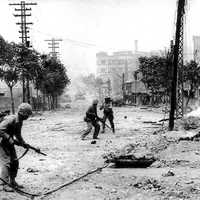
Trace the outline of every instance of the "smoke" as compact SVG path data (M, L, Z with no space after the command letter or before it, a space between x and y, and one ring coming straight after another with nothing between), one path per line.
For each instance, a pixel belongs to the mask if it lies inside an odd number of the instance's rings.
M81 100L84 100L89 103L90 103L94 100L93 99L97 98L97 96L96 91L87 85L82 81L82 75L81 75L78 77L74 78L71 82L71 84L68 89L67 94L71 96L73 102L74 101L75 101L77 96L79 95L84 97L85 98Z

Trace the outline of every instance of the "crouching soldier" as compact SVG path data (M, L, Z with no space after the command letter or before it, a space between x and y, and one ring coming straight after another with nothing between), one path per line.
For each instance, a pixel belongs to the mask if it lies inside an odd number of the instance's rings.
M3 184L3 190L8 192L12 192L13 190L12 188L19 188L23 188L23 186L20 186L15 180L17 175L19 166L19 162L17 158L16 151L14 145L17 144L26 148L27 148L28 145L24 140L21 134L21 130L23 123L24 120L28 119L28 118L32 113L32 109L30 105L26 103L22 103L19 107L16 115L10 115L5 118L4 119L0 124L0 153L1 175L1 179L10 184L12 187L10 187L4 183Z
M86 113L86 117L85 115L84 120L87 124L87 129L86 129L81 137L81 138L83 141L85 137L91 132L93 126L94 128L93 140L94 139L99 139L97 138L100 130L100 126L98 122L99 116L98 118L97 111L98 100L94 100L92 104L92 106L90 106Z
M115 132L115 128L113 120L114 118L112 107L112 102L111 98L107 97L106 99L105 97L105 102L103 104L100 108L101 111L103 108L103 118L102 129L102 133L106 132L105 131L105 124L107 119L109 120L113 133Z

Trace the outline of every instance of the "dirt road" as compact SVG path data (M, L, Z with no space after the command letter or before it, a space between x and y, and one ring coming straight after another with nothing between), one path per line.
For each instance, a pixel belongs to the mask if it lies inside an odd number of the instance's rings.
M86 127L83 118L86 107L71 107L73 108L62 111L50 112L45 112L40 116L36 116L24 123L23 132L24 137L28 143L41 148L42 151L48 154L47 158L30 150L26 156L20 160L20 168L17 181L25 186L25 190L32 193L43 193L72 180L92 170L104 165L104 160L102 155L121 148L125 145L131 143L144 143L159 137L152 133L160 127L147 123L143 121L157 121L163 118L163 114L157 110L145 109L132 107L118 108L114 108L116 128L116 133L114 134L108 129L105 134L100 134L100 140L95 144L91 144L91 134L85 141L80 140L81 131ZM199 176L200 156L200 148L197 142L187 142L186 141L178 144L172 143L167 148L160 152L161 159L151 167L146 169L117 169L113 167L108 167L97 173L88 176L79 181L48 196L35 198L35 199L54 200L135 200L151 199L153 200L162 199L200 199L200 180ZM29 198L21 196L15 193L7 194L1 191L0 196L0 200L24 200ZM23 149L18 148L18 155L23 154ZM173 173L167 173L170 169Z

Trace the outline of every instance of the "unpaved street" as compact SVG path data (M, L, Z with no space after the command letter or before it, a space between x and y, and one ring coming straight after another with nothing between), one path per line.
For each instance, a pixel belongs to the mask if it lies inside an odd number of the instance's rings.
M86 127L83 118L87 106L80 106L64 110L65 111L46 112L41 115L37 115L31 118L24 124L23 131L23 135L27 142L37 147L40 147L42 151L48 154L47 158L30 150L27 155L20 160L20 168L17 180L25 186L25 191L33 193L43 193L70 181L88 172L104 165L103 155L121 148L130 143L137 144L143 144L156 140L160 146L159 138L164 136L152 134L160 127L147 123L143 121L157 121L163 118L163 113L158 109L145 109L133 107L114 108L116 128L116 133L114 134L108 129L105 134L100 134L100 138L96 144L91 144L91 135L84 141L80 140L81 131ZM198 142L193 142L185 141L180 143L170 143L167 148L163 148L159 153L160 159L149 168L145 169L134 169L128 168L118 169L111 166L91 175L48 196L35 198L35 199L54 200L129 200L150 199L154 200L161 199L200 199L200 180L199 175L200 157L199 159L200 149ZM0 196L1 200L21 200L30 199L15 193L7 194L1 191ZM166 137L173 138L179 133L174 131L174 133L169 133ZM174 175L166 175L169 170L173 171ZM18 156L23 153L23 149L19 149Z

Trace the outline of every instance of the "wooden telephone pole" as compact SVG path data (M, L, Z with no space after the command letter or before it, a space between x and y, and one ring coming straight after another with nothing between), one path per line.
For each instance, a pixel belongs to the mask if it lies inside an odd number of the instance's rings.
M59 49L59 42L63 40L61 39L57 39L53 38L49 40L44 40L48 42L48 48L50 48L51 49L50 54L53 58L57 59L58 58L58 54L59 52L55 49Z
M18 32L22 35L19 38L21 39L23 47L22 46L21 52L22 58L21 56L22 62L22 66L23 64L24 58L23 56L25 48L29 48L30 46L30 36L28 36L29 30L29 25L33 25L33 23L31 22L27 22L27 17L31 16L31 13L27 13L27 11L31 11L31 7L27 8L27 6L30 6L37 5L37 3L27 3L24 1L19 2L21 3L11 3L8 5L18 7L14 10L21 13L19 14L14 14L15 17L20 17L21 21L16 23L16 24L20 26L20 31ZM23 102L27 102L30 103L30 94L29 81L27 78L26 83L26 87L25 84L24 70L22 69L22 79L23 97ZM23 68L23 66L21 67ZM27 99L26 97L27 95Z

